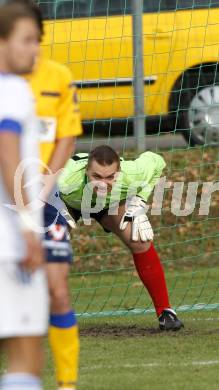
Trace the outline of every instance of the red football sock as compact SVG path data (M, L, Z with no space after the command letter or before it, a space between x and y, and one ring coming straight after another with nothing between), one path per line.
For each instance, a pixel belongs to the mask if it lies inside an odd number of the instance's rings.
M158 255L152 243L149 250L144 252L138 253L134 253L133 255L135 266L141 280L148 291L151 297L155 307L156 312L159 317L163 310L170 307L167 288L163 269Z

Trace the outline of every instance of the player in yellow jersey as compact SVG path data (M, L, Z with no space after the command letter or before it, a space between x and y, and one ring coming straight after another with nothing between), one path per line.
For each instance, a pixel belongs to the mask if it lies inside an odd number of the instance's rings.
M75 390L77 379L79 348L79 340L77 323L75 314L71 307L68 283L68 276L72 259L72 248L69 237L66 220L59 213L57 217L57 209L51 205L53 204L49 198L44 210L44 215L46 231L45 235L44 244L48 261L46 266L47 270L51 302L51 310L49 336L50 344L52 349L56 367L57 380L59 389L66 390ZM82 130L77 93L70 70L65 66L49 60L40 58L36 62L34 72L26 77L34 93L37 114L41 119L42 124L41 145L41 160L48 167L43 169L45 174L55 174L61 169L72 155L75 147L75 137L82 134ZM25 3L31 4L30 0L15 0Z
M34 73L26 77L32 88L36 101L36 108L38 115L42 121L41 150L41 158L43 162L49 166L53 173L57 172L61 168L66 164L67 155L71 156L74 149L74 145L75 137L82 134L80 113L76 87L72 79L72 75L69 69L65 66L51 60L40 58L37 62Z
M57 378L59 389L72 390L76 388L78 366L79 344L78 328L75 314L71 307L68 283L68 276L72 259L72 248L68 232L66 219L60 215L56 221L57 209L52 206L53 201L48 201L45 207L44 213L45 219L45 226L48 230L45 234L44 246L46 250L48 282L51 300L51 312L50 319L49 338L55 362ZM43 173L53 172L53 174L63 168L65 164L74 151L75 137L82 133L81 121L76 89L72 80L72 76L68 68L55 62L44 59L39 59L33 73L27 77L32 88L36 101L36 111L42 122L41 147L41 160L49 167Z
M44 215L45 217L45 227L50 229L45 234L44 246L46 250L47 258L47 270L51 302L51 312L50 321L49 338L56 366L57 380L59 388L71 390L75 389L77 380L79 345L78 330L75 314L71 307L68 283L68 275L72 258L72 249L68 233L67 224L66 220L60 214L56 221L57 210L48 202L45 207ZM37 64L34 72L27 77L32 88L36 101L36 111L42 122L43 130L41 137L41 159L48 167L51 172L55 173L62 168L74 151L75 137L82 133L80 115L76 89L72 81L72 76L68 68L49 60L40 59Z

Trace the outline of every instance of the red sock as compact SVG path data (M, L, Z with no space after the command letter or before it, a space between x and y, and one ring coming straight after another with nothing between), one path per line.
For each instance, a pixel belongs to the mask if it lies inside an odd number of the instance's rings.
M164 272L158 255L152 243L148 251L133 254L135 266L141 280L148 291L153 301L157 315L159 316L165 308L170 308L170 306Z

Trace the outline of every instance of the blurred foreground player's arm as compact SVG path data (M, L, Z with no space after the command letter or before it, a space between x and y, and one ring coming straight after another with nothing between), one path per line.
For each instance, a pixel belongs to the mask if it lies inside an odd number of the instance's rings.
M150 152L146 152L141 154L139 158L135 160L136 177L139 182L143 182L144 186L136 195L131 197L128 202L128 206L121 220L120 225L120 230L125 230L128 224L128 223L132 223L132 241L138 241L140 237L142 242L148 241L152 241L154 236L152 228L150 223L146 214L147 210L147 205L146 203L154 187L159 179L166 164L165 163L162 157L157 154Z
M5 187L13 203L14 203L14 194L16 190L14 187L14 179L16 170L21 160L20 152L21 148L20 140L22 135L22 122L29 107L32 98L23 84L23 88L16 82L11 81L11 93L10 97L4 96L4 101L1 102L0 115L0 169ZM20 225L26 245L26 255L21 264L26 270L33 271L37 268L42 265L43 259L41 243L40 241L30 227L31 216L28 211L28 207L21 207L23 206L16 203L17 210L19 217ZM24 186L25 182L21 184L21 197L23 201L23 205L27 206L29 201Z

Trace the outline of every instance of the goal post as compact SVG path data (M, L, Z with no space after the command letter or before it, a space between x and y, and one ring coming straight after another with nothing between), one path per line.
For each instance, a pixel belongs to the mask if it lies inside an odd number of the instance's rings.
M145 125L144 102L144 75L143 52L143 0L133 0L132 6L133 8L133 16L132 14L133 22L133 84L134 94L133 98L134 100L134 117L133 122L134 134L136 141L136 147L139 153L145 151Z

